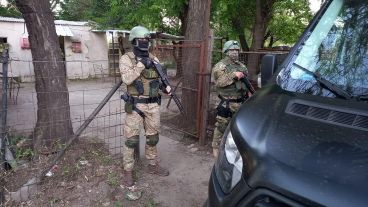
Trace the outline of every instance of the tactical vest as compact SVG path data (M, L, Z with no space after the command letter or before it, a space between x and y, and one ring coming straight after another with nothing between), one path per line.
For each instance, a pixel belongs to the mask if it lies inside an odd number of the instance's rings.
M245 83L240 80L235 80L234 78L234 82L231 84L227 86L223 87L217 87L217 93L222 96L227 97L227 96L240 97L244 96L248 89L247 88L245 84ZM222 61L225 65L225 68L226 72L231 73L231 72L240 71L245 72L248 70L243 65L239 63L235 63L230 60L226 59Z
M149 69L144 69L141 73L141 74L137 79L137 81L141 81L143 84L143 88L144 90L142 95L141 93L141 95L151 97L158 97L159 95L159 76L155 69L151 68ZM136 96L140 95L138 92L135 84L133 83L129 85L127 85L127 89L128 93L134 96ZM127 53L126 53L130 59L133 65L135 65L138 63L133 52L129 52ZM149 54L150 59L154 59L153 55Z

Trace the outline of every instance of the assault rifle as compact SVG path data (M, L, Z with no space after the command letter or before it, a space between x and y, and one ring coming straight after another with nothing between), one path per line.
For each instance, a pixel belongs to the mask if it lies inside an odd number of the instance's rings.
M181 113L184 113L184 109L182 104L181 102L175 93L172 89L171 84L170 84L166 74L163 71L161 64L153 60L152 61L153 65L155 70L156 70L159 75L164 88L167 88L165 87L170 86L171 90L171 96L178 107Z
M240 79L246 86L251 93L252 94L256 93L255 92L255 90L251 84L248 78L247 79L247 74L243 72L244 76L242 79Z

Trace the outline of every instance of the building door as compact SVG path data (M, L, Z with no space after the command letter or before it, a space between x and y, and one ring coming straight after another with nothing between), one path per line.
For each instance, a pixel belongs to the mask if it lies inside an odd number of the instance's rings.
M2 53L4 49L8 48L7 38L0 37L0 56L1 54Z
M64 37L63 36L59 36L59 44L61 49L62 55L62 60L65 61L65 46Z
M119 56L120 58L119 45L117 35L113 34L110 33L111 37L109 39L108 57L109 67L109 72L111 76L120 76L119 65Z

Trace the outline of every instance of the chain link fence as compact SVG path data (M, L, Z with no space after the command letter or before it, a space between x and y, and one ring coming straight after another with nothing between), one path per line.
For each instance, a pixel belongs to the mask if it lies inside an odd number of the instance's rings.
M72 122L73 131L78 133L81 139L103 143L107 152L117 158L121 158L124 142L122 130L122 124L125 116L124 103L120 97L126 90L124 86L117 85L120 80L120 76L110 72L109 60L85 61L74 60L63 62L68 78L67 82L70 111L70 120L63 120ZM170 130L174 132L179 132L192 137L199 137L202 120L207 118L207 124L205 128L208 140L212 139L212 131L216 113L214 109L217 97L213 85L211 89L208 108L201 108L205 91L203 85L208 83L203 79L211 74L203 72L204 48L201 41L177 41L159 40L151 52L157 56L165 71L174 93L184 106L184 113L180 112L171 96L163 95L161 106L161 124L163 130ZM13 59L3 55L0 67L2 74L2 102L1 115L2 119L1 132L1 159L2 169L6 170L15 167L14 163L22 164L34 155L32 149L34 137L34 129L36 125L39 107L37 94L35 88L35 81L46 80L51 77L36 78L33 71L33 62L25 59ZM214 49L212 53L212 66L218 62L223 56L220 50ZM268 53L280 55L279 62L288 52L280 53L273 51L256 52L260 57ZM240 60L247 65L250 52L240 53ZM12 72L14 68L21 68L22 76L14 76ZM55 154L53 161L50 161L46 164L53 164L58 158ZM7 149L12 157L5 158ZM114 71L118 67L114 64ZM107 99L109 93L112 96Z
M162 122L165 126L193 137L198 137L198 124L199 114L201 111L198 98L199 93L199 73L202 62L201 43L200 41L181 41L177 42L173 42L169 44L157 44L154 49L154 53L159 59L167 73L170 82L174 92L180 99L184 107L184 113L180 113L172 98L168 98L167 102L162 106L168 110L163 110L161 118Z
M70 121L75 135L68 138L66 145L70 144L72 139L103 143L107 152L117 158L121 158L124 143L122 126L125 115L124 103L120 97L127 89L124 85L119 86L120 76L110 73L111 69L106 68L110 60L87 61L72 60L74 61L63 61L62 64L66 71L69 103L70 109L70 120L57 120L57 122ZM1 163L3 171L15 168L30 161L34 154L33 146L35 138L35 129L40 110L48 110L47 106L38 103L40 92L36 93L36 84L52 80L49 76L36 77L33 68L34 61L16 58L10 58L1 63L2 75L2 102L1 117L3 117L1 143ZM185 110L201 110L196 105L198 101L198 72L201 65L201 48L199 43L183 42L179 44L158 44L152 52L157 56L166 72L174 93L183 104ZM196 137L198 132L196 125L198 116L189 117L179 111L172 97L163 94L161 106L161 126L174 132L179 132ZM55 144L60 144L59 148L63 153L51 154L51 158L46 162L43 170L51 169L62 157L64 153L70 153L61 142ZM186 78L184 69L190 66L193 73L192 77ZM185 56L189 49L193 53L198 54L196 60ZM66 91L50 91L46 96L66 93ZM13 71L16 67L21 72L19 76L15 77ZM53 108L53 110L64 110L65 106L58 106L61 108ZM60 117L53 119L54 114L48 113L52 121ZM112 93L110 98L106 100L108 93ZM8 175L2 173L1 180ZM5 159L6 149L9 156ZM56 124L49 122L44 125ZM49 137L50 141L56 137ZM0 182L4 185L7 182ZM0 186L3 190L4 186Z

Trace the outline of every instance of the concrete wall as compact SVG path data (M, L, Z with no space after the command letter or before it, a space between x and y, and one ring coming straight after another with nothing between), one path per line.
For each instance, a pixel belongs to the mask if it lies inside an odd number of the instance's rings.
M68 79L82 79L100 77L102 73L108 74L108 46L105 33L95 33L90 31L90 27L77 25L67 25L75 36L69 37L64 37L65 55L67 73ZM26 82L34 81L34 74L31 51L30 49L21 49L20 42L22 37L27 37L28 35L27 31L23 22L12 22L0 21L0 37L6 38L9 45L9 55L12 60L9 65L9 75L20 77L21 81ZM81 43L82 53L74 53L72 50L72 41L80 41Z
M74 35L73 37L65 37L64 41L65 47L65 54L67 73L69 79L82 79L100 77L104 74L107 75L108 73L108 45L105 33L94 33L89 31L90 27L80 26L69 26ZM81 43L82 53L74 53L72 50L72 42L76 41L80 41Z
M25 36L26 38L28 35L26 29L23 23L19 22L0 22L0 37L7 38L7 42L9 45L9 56L13 61L10 62L8 68L9 72L9 76L23 77L26 79L30 79L34 75L32 63L30 61L32 60L31 49L21 49L20 45L21 37Z

